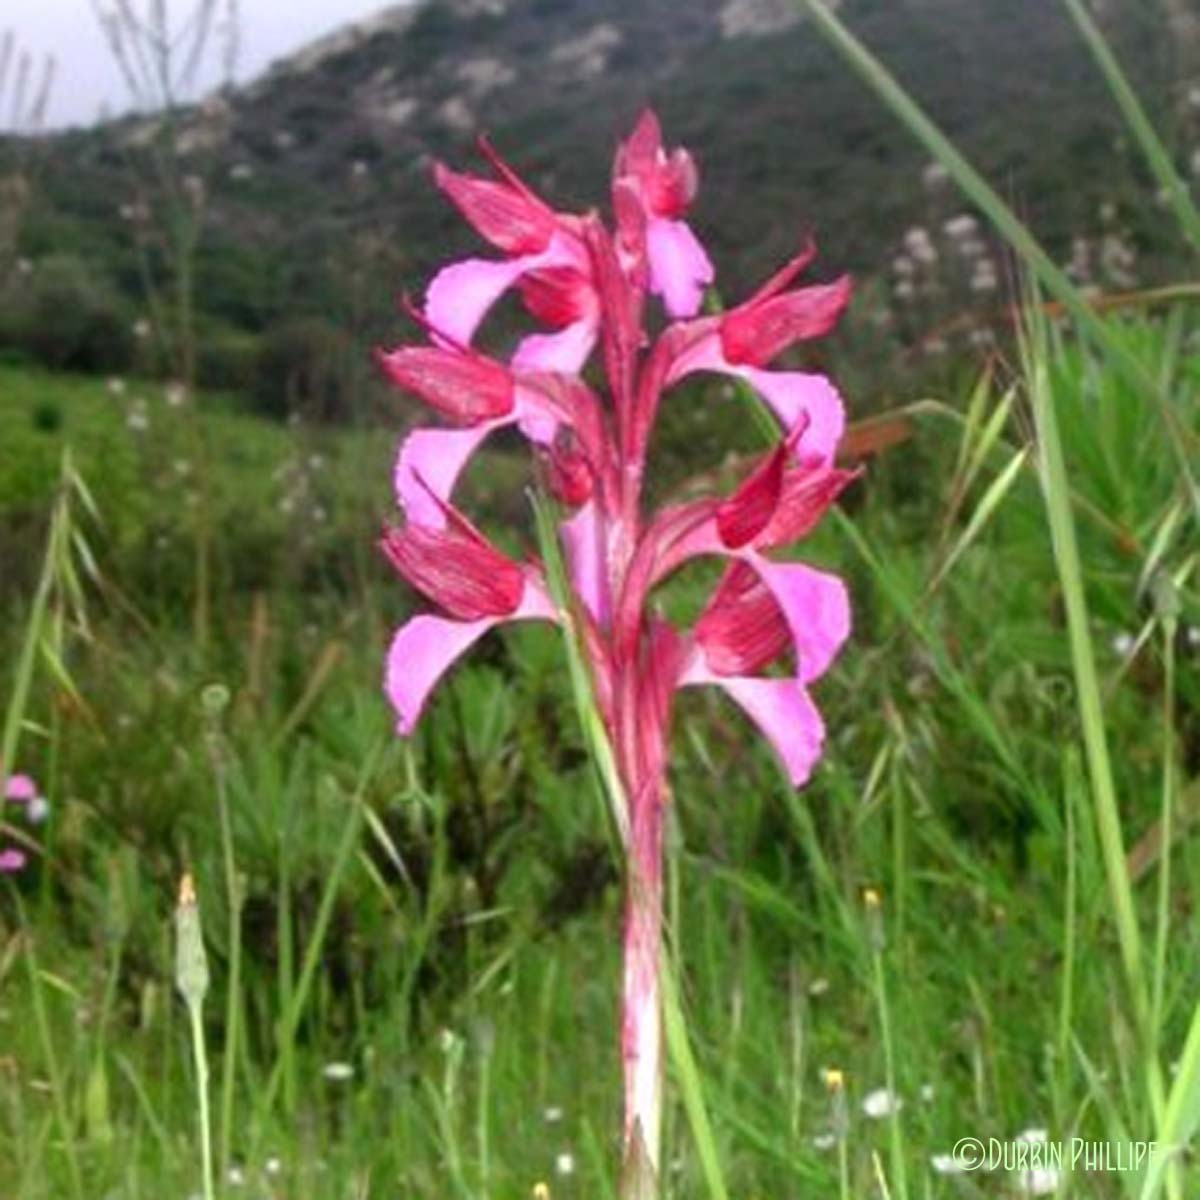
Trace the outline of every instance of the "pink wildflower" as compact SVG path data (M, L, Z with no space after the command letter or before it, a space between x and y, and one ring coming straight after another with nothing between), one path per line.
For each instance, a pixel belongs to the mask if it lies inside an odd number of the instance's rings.
M25 805L28 820L36 820L38 811L44 807L44 803L33 780L28 775L16 774L4 779L3 790L3 800L7 803ZM0 848L0 873L15 873L23 869L27 862L27 853L15 846Z
M829 333L849 301L850 281L802 287L795 283L814 255L804 249L746 302L719 316L697 317L703 289L714 277L708 255L682 219L696 192L696 167L686 150L664 151L657 118L646 112L616 156L613 184L615 235L596 217L558 213L540 199L483 143L499 178L480 180L438 167L436 182L503 258L456 263L436 275L419 318L430 343L379 354L379 365L390 380L428 403L451 427L417 429L400 445L395 482L403 523L384 532L381 546L396 570L445 614L415 616L399 629L388 652L385 687L398 715L398 731L409 735L436 681L482 634L508 620L559 620L538 562L519 562L497 551L450 503L455 483L470 456L493 430L515 424L534 446L552 493L572 511L559 530L596 693L624 784L629 863L622 1021L626 1152L658 1168L662 1073L660 993L663 811L668 800L667 760L672 699L679 688L713 684L727 693L762 730L797 787L806 781L823 750L825 726L808 689L828 668L850 631L850 610L845 585L833 575L773 555L808 534L854 475L833 465L845 421L840 395L824 376L771 366L790 345ZM748 382L780 418L780 441L728 496L708 496L645 513L642 494L650 442L660 403L675 385L696 372L719 372ZM684 631L653 615L652 592L684 564L701 556L726 559L725 572L693 628ZM485 314L504 290L518 288L531 315L555 332L525 337L506 366L469 345ZM579 375L596 344L600 345L609 394L602 401ZM670 321L652 340L645 321L648 294L660 297Z

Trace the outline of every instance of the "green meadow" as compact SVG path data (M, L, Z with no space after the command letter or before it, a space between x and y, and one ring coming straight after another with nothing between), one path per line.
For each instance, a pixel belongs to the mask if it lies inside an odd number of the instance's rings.
M172 909L183 864L195 874L213 982L205 1006L215 1151L227 1194L524 1196L544 1180L555 1197L608 1195L617 1111L618 870L561 667L560 640L537 627L495 637L455 675L413 742L396 741L379 688L381 648L407 602L371 544L387 499L388 437L281 428L235 414L218 395L172 411L158 386L131 381L114 397L102 382L3 370L5 561L17 562L4 659L18 665L26 637L36 637L20 754L53 802L33 868L5 894L3 1133L15 1197L187 1195L196 1189L195 1082L184 1011L173 993ZM1154 1127L1083 747L1065 604L1030 439L1030 380L996 374L958 395L924 398L906 413L908 439L880 454L804 554L847 574L856 630L840 667L818 689L831 733L827 759L811 786L796 794L740 716L715 696L688 697L673 744L669 941L705 1103L731 1195L837 1194L841 1129L849 1194L958 1195L964 1179L934 1169L961 1137L1009 1139L1034 1126L1060 1140L1145 1141ZM1200 702L1196 558L1158 419L1097 357L1069 343L1048 348L1043 382L1060 424L1094 665L1165 1082L1176 1069L1200 980L1194 907L1200 860L1190 842ZM1189 428L1196 428L1200 348L1182 307L1165 321L1113 320L1110 332L1156 372ZM198 432L209 445L218 589L207 649L198 650L186 597L198 486L180 466ZM669 1112L670 1194L704 1195L700 1166L677 1094ZM33 625L28 600L42 574L47 510L65 530ZM1069 1195L1124 1195L1129 1179L1117 1173L1064 1182ZM519 466L499 453L475 474L521 491ZM867 1116L863 1101L885 1087L902 1103L893 1116ZM1009 1195L1004 1172L967 1179L980 1195ZM1165 800L1171 801L1173 851L1161 853ZM844 1101L825 1087L827 1068L845 1072ZM685 576L666 603L696 603ZM298 460L311 477L296 501Z

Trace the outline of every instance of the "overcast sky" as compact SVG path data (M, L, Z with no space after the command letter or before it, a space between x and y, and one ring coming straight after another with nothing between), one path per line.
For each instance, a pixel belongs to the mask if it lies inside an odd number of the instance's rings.
M98 27L92 0L0 0L0 36L11 28L15 33L19 47L32 53L39 67L47 52L57 58L57 75L50 102L48 123L54 127L94 122L103 105L115 112L130 106L127 92ZM241 39L238 78L244 80L259 73L274 60L334 28L387 7L387 0L239 0ZM167 0L168 11L182 19L195 8L195 0ZM210 87L221 79L221 69L213 54L202 82ZM154 0L130 0L136 10L144 13ZM0 129L8 122L8 109L0 114ZM226 0L220 0L220 10L225 10Z

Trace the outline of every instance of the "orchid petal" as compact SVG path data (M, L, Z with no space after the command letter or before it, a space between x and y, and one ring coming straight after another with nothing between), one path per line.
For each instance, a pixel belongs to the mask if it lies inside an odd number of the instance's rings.
M549 267L577 267L581 252L562 233L556 233L546 248L540 252L501 260L472 258L454 263L442 269L433 279L426 294L425 318L435 329L459 343L469 344L483 319L502 294L528 272Z
M849 635L851 622L849 601L845 585L840 578L817 570L803 563L789 562L777 563L756 555L747 555L746 559L773 594L783 613L794 641L797 657L797 678L802 685L811 682L825 672Z
M597 622L607 625L610 615L609 598L605 584L607 565L607 554L604 542L604 527L595 501L589 501L571 518L561 524L560 531L565 548L568 571L575 591L583 600L588 611Z
M398 714L397 731L404 736L411 734L429 695L439 680L462 655L489 630L506 621L556 618L553 604L540 582L529 577L521 603L515 611L506 617L489 617L472 621L460 621L427 614L418 615L407 622L396 633L387 654L385 674L385 691Z
M646 232L651 290L662 297L668 313L675 318L693 317L700 308L704 288L714 280L714 268L705 250L688 225L682 221L654 217L648 222Z
M394 485L399 504L409 521L439 529L445 526L445 515L437 500L447 501L462 470L473 452L493 430L511 422L512 417L478 424L464 429L420 428L409 434L401 445L394 472Z
M772 744L785 765L791 782L799 788L807 781L822 752L825 734L824 723L806 688L795 678L719 676L704 664L702 653L697 652L682 679L683 685L715 684L723 688L744 710Z
M526 272L540 255L503 260L469 259L454 263L440 270L431 282L426 294L425 315L430 324L448 337L464 344L469 344L483 319L502 294Z
M552 334L534 334L526 337L519 343L511 363L514 368L526 371L549 371L567 374L579 374L595 346L598 330L596 317L577 320Z
M774 410L786 428L791 429L803 415L807 415L809 425L799 440L796 453L800 458L816 457L825 462L832 461L845 429L845 413L840 395L828 378L821 374L795 371L773 371L750 367L734 367L734 372L746 380Z
M784 427L791 431L798 421L807 417L808 425L797 443L796 456L802 459L814 457L831 462L845 428L845 414L840 394L828 379L821 374L795 371L774 371L732 363L725 357L718 333L714 331L700 338L679 356L668 373L666 383L669 387L693 372L707 371L742 379L751 385L773 409Z

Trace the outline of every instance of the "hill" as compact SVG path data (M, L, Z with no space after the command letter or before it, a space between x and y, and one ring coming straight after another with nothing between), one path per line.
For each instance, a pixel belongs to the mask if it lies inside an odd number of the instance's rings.
M435 260L472 245L459 220L428 184L434 158L470 164L472 138L484 128L506 155L560 206L582 206L603 195L613 143L647 101L658 106L670 137L695 149L703 177L696 217L719 261L727 291L743 287L790 249L801 229L818 233L826 266L881 281L866 299L902 340L963 294L994 306L998 271L955 258L934 280L918 278L930 257L913 227L928 230L935 254L945 261L959 244L943 227L963 209L906 136L785 0L431 0L386 10L281 62L254 84L180 116L173 134L177 154L204 182L205 226L197 288L206 315L221 328L257 334L284 319L314 315L377 337L399 288L417 289ZM1011 196L1054 251L1100 283L1128 283L1169 273L1174 244L1091 61L1059 6L1036 0L842 0L842 13L965 150ZM138 118L55 138L41 150L43 200L26 221L20 246L30 261L68 251L100 267L127 296L138 294L140 271L128 215L138 200L127 165L161 129L154 118ZM1147 102L1184 159L1200 136L1198 113L1187 102L1188 62L1171 3L1104 6L1106 28ZM976 257L993 255L970 234Z

